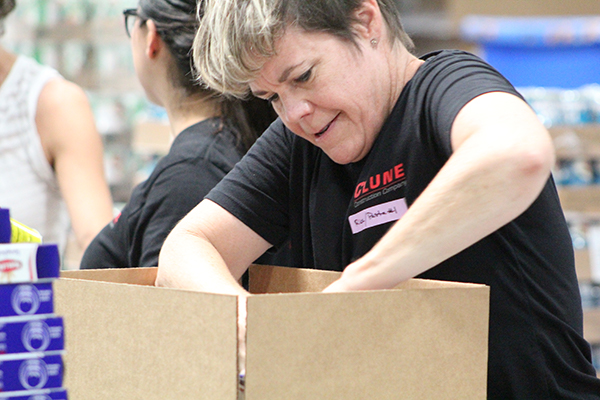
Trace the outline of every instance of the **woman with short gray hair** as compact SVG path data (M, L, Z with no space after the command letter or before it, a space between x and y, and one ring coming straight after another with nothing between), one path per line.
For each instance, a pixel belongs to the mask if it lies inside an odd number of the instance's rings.
M391 2L380 0L207 0L200 11L203 19L195 44L195 61L203 82L229 95L243 96L250 92L271 102L279 117L229 175L179 223L166 240L160 256L157 284L245 296L249 295L236 282L254 258L270 247L290 243L292 266L344 271L326 291L388 289L411 277L481 283L491 286L488 385L488 399L600 399L600 382L591 363L590 346L583 338L581 305L570 236L550 172L554 162L553 144L547 131L514 87L493 68L469 52L444 50L417 57L411 53Z

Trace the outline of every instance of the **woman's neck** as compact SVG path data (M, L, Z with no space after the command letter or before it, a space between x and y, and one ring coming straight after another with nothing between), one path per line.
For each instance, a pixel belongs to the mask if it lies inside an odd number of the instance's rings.
M389 112L391 112L404 88L407 84L414 76L420 67L425 62L412 54L402 45L398 43L392 47L390 54L390 87Z
M176 101L172 101L165 105L165 106L171 129L172 140L181 132L190 126L202 121L218 116L220 114L217 102L214 100L205 98L201 99L191 99L190 97Z

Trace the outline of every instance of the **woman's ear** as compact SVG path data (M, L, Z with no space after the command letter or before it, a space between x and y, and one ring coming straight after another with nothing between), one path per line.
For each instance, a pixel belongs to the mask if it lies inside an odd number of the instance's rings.
M159 35L157 29L155 22L152 20L147 20L145 24L147 28L146 43L146 54L148 58L153 59L157 57L162 48L162 40Z
M355 26L356 33L360 36L370 41L375 38L378 40L383 36L383 17L377 0L363 0L362 4L357 9L355 12L355 18L357 22Z

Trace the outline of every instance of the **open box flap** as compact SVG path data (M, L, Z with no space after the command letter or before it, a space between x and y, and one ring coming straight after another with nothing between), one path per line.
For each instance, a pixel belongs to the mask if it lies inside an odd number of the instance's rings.
M79 279L59 279L54 282L56 313L64 317L67 349L65 386L69 388L70 398L86 400L127 399L162 400L167 399L190 400L199 398L233 400L237 398L237 297L143 286L118 284L86 280L94 275L118 282L139 283L147 280L149 270L125 269L106 273L98 271L78 271Z
M108 282L130 284L153 286L156 279L157 271L156 267L150 268L124 268L108 269L86 270L71 270L61 271L60 276L64 278Z
M265 265L259 265L255 264L250 266L249 271L249 289L252 294L283 293L320 292L336 280L341 276L341 272L298 268L284 267ZM413 289L434 289L455 287L456 288L471 288L474 286L485 286L470 283L466 283L445 281L424 279L410 279L393 288L396 289L404 290Z
M448 285L444 282L434 283L439 290L422 289L377 291L346 293L259 295L248 297L246 380L246 400L305 399L396 399L451 398L486 399L489 288L482 285Z
M340 272L285 267L281 267L255 264L249 267L249 286L250 292L254 294L271 293L317 292L321 291L340 277Z

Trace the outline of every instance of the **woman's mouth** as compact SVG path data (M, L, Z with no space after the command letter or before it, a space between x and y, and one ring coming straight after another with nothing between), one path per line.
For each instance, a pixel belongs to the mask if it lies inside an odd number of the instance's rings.
M315 134L316 139L318 139L327 132L332 125L333 125L336 120L338 116L336 114L336 117L320 131L316 133Z
M324 129L319 132L318 132L314 135L318 138L324 134L329 128L331 125L331 123L329 123Z

